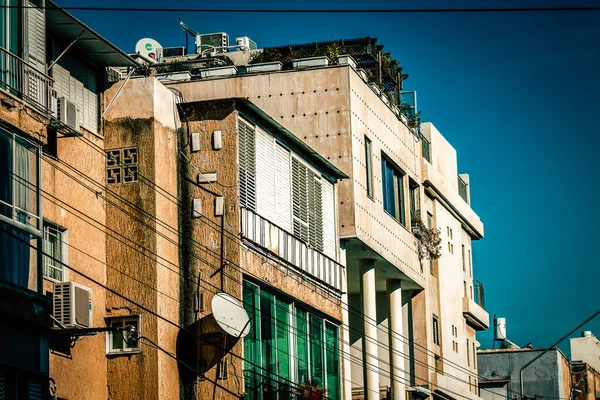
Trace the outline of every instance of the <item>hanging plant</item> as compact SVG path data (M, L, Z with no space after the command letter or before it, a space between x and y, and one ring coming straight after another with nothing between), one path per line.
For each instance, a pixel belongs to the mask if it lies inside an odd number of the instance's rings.
M419 258L422 259L428 258L434 260L441 257L441 232L442 231L428 228L423 222L419 215L415 213L412 213L412 231L417 239Z

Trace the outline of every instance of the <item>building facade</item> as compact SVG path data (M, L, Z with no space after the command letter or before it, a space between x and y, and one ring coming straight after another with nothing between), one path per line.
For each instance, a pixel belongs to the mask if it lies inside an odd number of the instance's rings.
M0 311L10 324L0 327L10 346L0 352L0 370L5 396L73 398L226 398L279 399L323 393L329 398L403 399L408 393L415 398L477 398L476 331L488 328L488 316L483 307L481 286L474 282L471 241L483 238L483 225L471 207L468 175L458 175L456 152L432 124L422 124L420 131L354 63L254 72L245 65L245 74L216 78L204 67L196 80L182 82L142 76L133 60L52 2L27 2L28 8L2 8L1 62L0 114L3 161L0 223L2 232ZM349 42L369 50L361 62L378 72L383 91L401 93L402 69L382 68L381 48L369 38ZM439 239L432 252L423 250L423 231ZM248 318L241 328L233 315L242 309ZM133 72L124 79L110 67L124 67ZM36 349L24 355L18 348Z

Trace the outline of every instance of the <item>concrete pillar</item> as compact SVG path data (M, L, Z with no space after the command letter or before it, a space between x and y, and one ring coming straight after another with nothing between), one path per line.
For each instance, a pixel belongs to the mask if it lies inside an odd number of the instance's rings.
M365 395L365 400L379 400L379 371L378 356L377 333L376 298L375 273L375 260L369 259L361 259L359 263L361 280L360 283L364 330L363 341L363 371Z
M401 286L401 280L397 279L391 279L386 281L389 302L388 323L389 346L390 356L390 381L393 400L405 400L405 383L406 376L404 372L405 366L404 359L404 344L400 335L403 335L402 293Z

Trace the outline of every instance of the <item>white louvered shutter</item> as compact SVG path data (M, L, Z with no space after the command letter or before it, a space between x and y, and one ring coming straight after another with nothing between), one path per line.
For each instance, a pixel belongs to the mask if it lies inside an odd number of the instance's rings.
M270 221L274 221L276 217L275 186L275 143L273 138L259 129L257 129L255 134L256 140L256 195L257 201L256 206L258 214L262 217Z
M277 225L288 232L292 232L292 196L290 162L290 152L282 146L278 144L276 146L276 165L275 169L276 195L276 217L275 221Z
M38 7L30 1L27 10L27 44L28 60L39 72L46 73L45 66L46 61L45 52L45 17L44 10ZM46 106L48 101L46 88L41 81L36 78L37 74L30 74L27 83L27 95L37 103Z
M315 248L321 251L323 250L323 215L322 198L321 179L312 170L308 170L307 178L308 182L308 194L309 206L308 210L309 222L309 243Z
M335 217L334 186L332 183L322 180L321 189L322 193L323 227L323 252L328 256L334 259L337 259L336 244Z
M308 200L307 177L307 167L295 158L292 158L292 186L293 208L293 234L308 243L309 236L308 227Z
M240 206L248 209L254 211L256 210L256 178L255 155L255 134L254 127L250 125L241 119L238 119L238 128L239 146L238 150L239 164Z

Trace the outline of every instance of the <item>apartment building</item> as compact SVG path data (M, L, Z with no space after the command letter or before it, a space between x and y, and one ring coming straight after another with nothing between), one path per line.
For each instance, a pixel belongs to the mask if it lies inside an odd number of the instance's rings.
M376 60L382 60L381 47L371 38L344 41L343 51L352 51L357 60L341 54L338 65L331 65L322 57L292 60L304 48L326 47L328 43L287 46L265 50L280 57L278 62L222 68L219 76L201 72L202 79L180 82L167 82L167 86L179 91L187 102L233 98L246 98L347 175L349 179L341 181L338 188L338 227L347 270L347 279L342 300L344 307L342 349L345 377L344 397L402 398L407 390L417 396L476 397L475 332L488 327L488 315L475 300L476 287L473 282L471 241L483 238L483 225L470 206L467 175L457 175L456 152L432 125L427 125L421 136L392 102L387 94L399 94L404 77L399 68L381 68ZM418 218L429 222L431 229L442 231L442 257L432 262L419 256L419 244L412 228ZM369 76L380 76L378 86L369 81ZM250 57L236 56L230 59L246 62ZM423 159L423 146L429 149L428 160Z

